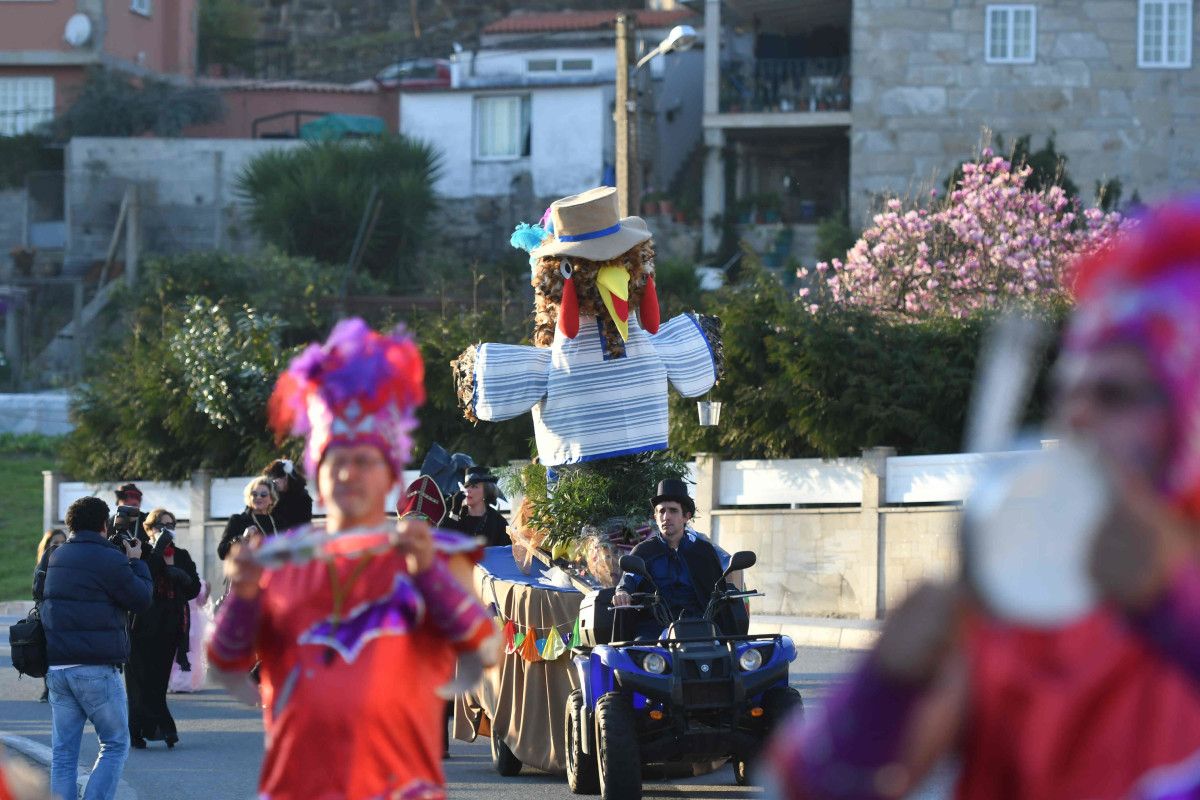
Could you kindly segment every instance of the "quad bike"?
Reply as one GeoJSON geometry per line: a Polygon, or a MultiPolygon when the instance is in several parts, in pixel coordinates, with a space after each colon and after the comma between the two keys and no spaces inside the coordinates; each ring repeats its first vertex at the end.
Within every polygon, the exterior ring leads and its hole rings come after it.
{"type": "MultiPolygon", "coordinates": [[[[755,565],[755,553],[744,551],[733,555],[700,618],[673,620],[641,557],[626,555],[620,559],[621,569],[639,575],[653,590],[632,595],[635,605],[615,607],[611,611],[648,610],[664,629],[658,641],[598,642],[594,629],[583,634],[595,644],[574,649],[572,654],[582,687],[570,693],[566,706],[567,783],[574,794],[600,794],[604,800],[638,800],[642,795],[642,765],[648,763],[709,762],[732,758],[737,784],[747,784],[752,764],[775,725],[802,704],[800,694],[788,684],[788,666],[797,656],[792,639],[783,635],[745,635],[749,620],[743,613],[734,636],[720,632],[715,622],[721,610],[731,604],[744,610],[743,599],[760,594],[729,587],[728,574],[755,565]]],[[[593,620],[602,615],[589,615],[585,607],[580,619],[593,620]]]]}

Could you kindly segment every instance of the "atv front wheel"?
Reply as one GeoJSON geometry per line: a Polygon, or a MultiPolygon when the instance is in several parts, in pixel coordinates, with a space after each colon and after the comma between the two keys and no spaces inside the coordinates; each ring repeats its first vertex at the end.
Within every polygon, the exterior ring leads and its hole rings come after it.
{"type": "Polygon", "coordinates": [[[599,781],[596,755],[594,751],[590,754],[584,754],[582,747],[586,718],[582,691],[577,689],[570,693],[566,706],[565,732],[566,736],[566,771],[568,786],[573,794],[593,795],[599,793],[599,781]]]}
{"type": "Polygon", "coordinates": [[[602,800],[642,800],[641,766],[634,713],[628,699],[617,693],[608,693],[600,698],[595,708],[597,757],[599,788],[602,800]]]}

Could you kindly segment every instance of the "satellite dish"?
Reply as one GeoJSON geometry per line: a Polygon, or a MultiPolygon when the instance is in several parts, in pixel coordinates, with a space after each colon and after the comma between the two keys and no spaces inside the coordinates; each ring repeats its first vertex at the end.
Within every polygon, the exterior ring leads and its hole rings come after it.
{"type": "Polygon", "coordinates": [[[76,13],[69,18],[66,24],[64,32],[64,40],[73,47],[81,47],[88,43],[92,35],[93,27],[90,19],[85,13],[76,13]]]}

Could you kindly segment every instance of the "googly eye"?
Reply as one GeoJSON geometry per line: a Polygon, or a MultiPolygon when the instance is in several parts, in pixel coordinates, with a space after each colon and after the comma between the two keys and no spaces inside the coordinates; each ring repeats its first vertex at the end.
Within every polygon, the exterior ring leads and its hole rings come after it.
{"type": "Polygon", "coordinates": [[[573,273],[573,268],[568,261],[564,260],[560,263],[560,267],[559,271],[564,279],[570,279],[573,273]]]}

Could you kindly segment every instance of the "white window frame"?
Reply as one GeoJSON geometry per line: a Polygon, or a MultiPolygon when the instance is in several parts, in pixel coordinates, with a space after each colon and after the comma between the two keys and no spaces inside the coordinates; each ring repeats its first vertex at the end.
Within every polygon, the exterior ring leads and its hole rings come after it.
{"type": "Polygon", "coordinates": [[[1193,0],[1139,0],[1138,11],[1137,42],[1138,67],[1145,69],[1189,69],[1192,65],[1193,15],[1193,0]],[[1184,30],[1181,38],[1182,50],[1175,59],[1169,59],[1168,46],[1171,29],[1169,12],[1172,7],[1182,8],[1184,16],[1182,26],[1184,30]],[[1151,31],[1147,29],[1147,10],[1150,6],[1157,8],[1160,13],[1159,28],[1158,32],[1161,37],[1157,57],[1152,53],[1147,53],[1146,38],[1151,31]]]}
{"type": "Polygon", "coordinates": [[[130,0],[130,11],[141,16],[150,17],[152,13],[152,0],[130,0]]]}
{"type": "Polygon", "coordinates": [[[530,152],[524,152],[525,134],[532,129],[531,98],[530,94],[493,94],[476,96],[473,101],[473,156],[476,161],[512,161],[527,158],[531,155],[532,144],[530,141],[530,152]],[[517,119],[516,123],[519,129],[514,139],[516,145],[515,150],[504,152],[484,152],[483,141],[485,131],[481,106],[491,102],[514,99],[519,100],[517,119]]]}
{"type": "Polygon", "coordinates": [[[54,119],[55,91],[54,77],[0,77],[0,135],[18,135],[35,130],[37,126],[54,119]]]}
{"type": "Polygon", "coordinates": [[[984,48],[985,62],[993,64],[1032,64],[1036,62],[1037,52],[1037,6],[1029,4],[990,4],[985,7],[985,35],[984,48]],[[1013,57],[1015,46],[1013,21],[1017,12],[1030,12],[1030,32],[1029,53],[1027,57],[1013,57]],[[1006,15],[1006,32],[1003,56],[993,56],[993,16],[996,11],[1006,15]]]}

